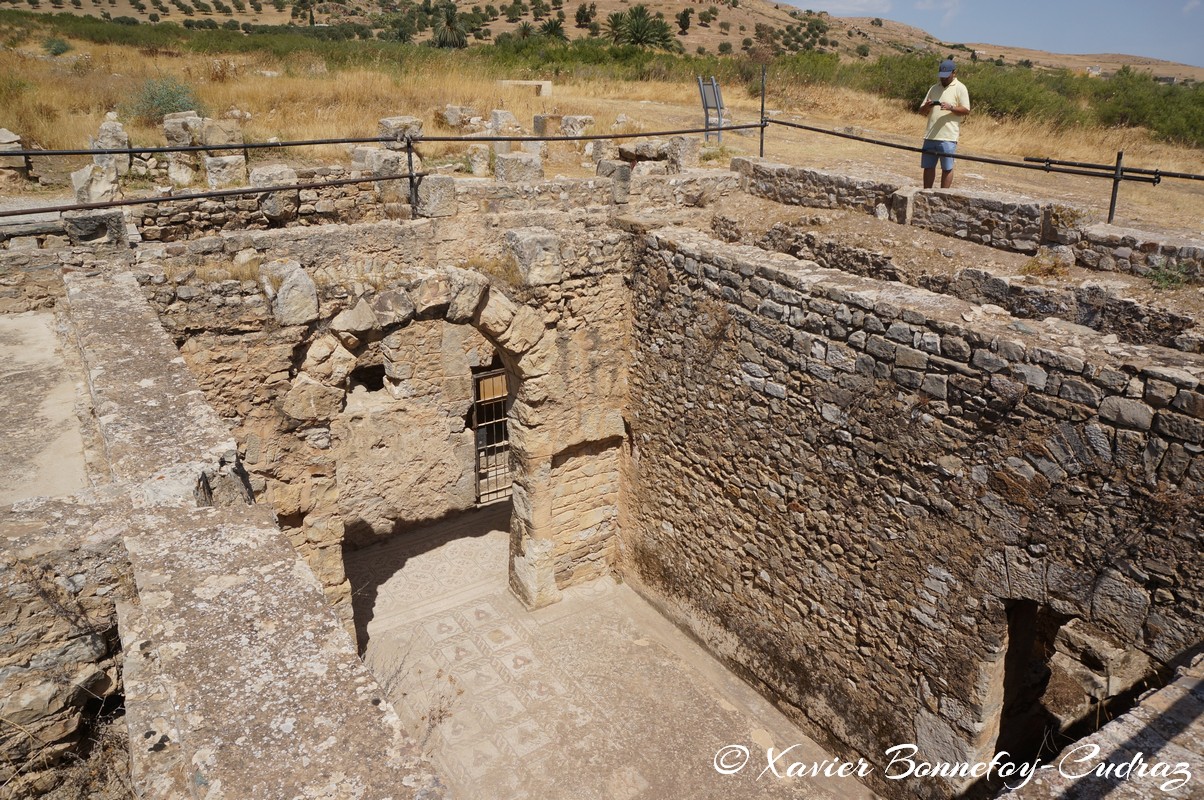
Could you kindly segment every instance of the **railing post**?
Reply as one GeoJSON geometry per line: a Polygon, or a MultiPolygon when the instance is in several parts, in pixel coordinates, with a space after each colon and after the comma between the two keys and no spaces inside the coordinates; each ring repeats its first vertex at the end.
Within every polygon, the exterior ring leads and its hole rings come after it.
{"type": "Polygon", "coordinates": [[[407,155],[407,169],[409,185],[409,191],[411,208],[415,209],[418,204],[417,186],[414,171],[413,155],[414,155],[412,138],[407,134],[405,140],[407,155]]]}
{"type": "Polygon", "coordinates": [[[759,157],[764,158],[766,118],[765,112],[766,98],[766,87],[767,65],[762,64],[761,75],[760,114],[760,136],[759,157]]]}
{"type": "Polygon", "coordinates": [[[1123,178],[1123,170],[1122,166],[1123,156],[1123,151],[1118,151],[1116,159],[1109,211],[1107,220],[1108,224],[1112,224],[1114,218],[1117,202],[1118,191],[1120,183],[1123,178]]]}

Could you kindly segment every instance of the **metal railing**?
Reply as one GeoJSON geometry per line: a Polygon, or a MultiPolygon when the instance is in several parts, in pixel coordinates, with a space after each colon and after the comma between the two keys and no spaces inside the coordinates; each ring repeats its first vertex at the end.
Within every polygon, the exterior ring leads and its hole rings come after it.
{"type": "MultiPolygon", "coordinates": [[[[356,137],[214,145],[188,145],[116,148],[4,151],[6,157],[24,157],[26,164],[34,157],[117,155],[133,155],[163,153],[268,149],[343,144],[404,144],[408,168],[408,172],[314,182],[214,190],[181,194],[167,194],[92,203],[78,203],[0,211],[0,219],[46,213],[83,210],[94,210],[169,202],[264,194],[273,192],[321,188],[396,180],[408,180],[411,205],[418,204],[418,187],[422,179],[433,173],[414,170],[415,147],[423,143],[436,142],[461,142],[465,143],[587,141],[631,139],[704,133],[703,127],[647,132],[554,136],[502,135],[486,136],[356,137]]],[[[728,126],[727,130],[763,129],[763,123],[749,123],[744,125],[728,126]]]]}
{"type": "MultiPolygon", "coordinates": [[[[1107,221],[1110,225],[1114,221],[1120,184],[1125,181],[1157,185],[1165,178],[1189,180],[1204,180],[1204,175],[1155,169],[1123,167],[1123,152],[1118,150],[1115,165],[1057,160],[1046,157],[1025,157],[1023,161],[1018,161],[958,153],[956,159],[1021,169],[1040,170],[1045,172],[1107,179],[1112,182],[1111,196],[1107,221]]],[[[923,152],[922,148],[782,120],[768,119],[765,114],[766,80],[766,68],[763,64],[761,79],[761,119],[763,127],[773,124],[869,143],[880,146],[919,153],[923,152]]],[[[764,158],[764,133],[762,132],[759,155],[764,158]]]]}
{"type": "MultiPolygon", "coordinates": [[[[23,157],[27,169],[32,170],[32,158],[61,156],[136,155],[240,150],[248,157],[250,151],[326,145],[368,144],[404,145],[407,160],[408,172],[384,175],[262,187],[252,187],[126,199],[95,203],[79,203],[39,208],[0,211],[0,219],[41,213],[99,209],[184,200],[217,198],[395,180],[408,180],[411,205],[418,203],[418,184],[431,173],[414,171],[415,146],[423,143],[446,142],[469,143],[582,142],[711,133],[707,127],[630,133],[588,134],[572,136],[500,135],[393,137],[352,137],[213,145],[187,145],[117,148],[5,151],[5,157],[23,157]]],[[[1163,179],[1204,180],[1204,175],[1165,170],[1128,167],[1123,165],[1123,152],[1118,152],[1114,164],[1067,161],[1046,157],[1026,157],[1021,161],[959,153],[956,157],[961,160],[1013,168],[1110,180],[1112,188],[1107,221],[1114,222],[1120,183],[1131,182],[1159,185],[1163,179]]],[[[921,153],[923,148],[796,122],[768,118],[765,111],[767,70],[762,66],[759,122],[726,126],[724,130],[733,131],[760,129],[759,155],[764,158],[766,130],[773,125],[862,142],[876,146],[921,153]]]]}

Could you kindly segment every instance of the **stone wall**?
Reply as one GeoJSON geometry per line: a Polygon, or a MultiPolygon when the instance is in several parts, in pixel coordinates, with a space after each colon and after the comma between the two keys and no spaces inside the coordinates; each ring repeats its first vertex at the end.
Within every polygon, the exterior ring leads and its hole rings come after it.
{"type": "Polygon", "coordinates": [[[51,308],[63,294],[62,282],[58,272],[60,262],[56,253],[35,251],[29,252],[13,251],[0,253],[0,313],[14,313],[51,308]]]}
{"type": "Polygon", "coordinates": [[[881,205],[883,214],[892,207],[894,195],[901,188],[893,184],[834,173],[792,166],[758,159],[737,157],[732,160],[730,168],[741,176],[743,189],[750,194],[773,200],[782,204],[824,208],[858,208],[874,214],[881,205]]]}
{"type": "MultiPolygon", "coordinates": [[[[746,676],[809,723],[838,752],[855,752],[878,764],[886,746],[913,741],[933,760],[988,760],[1001,734],[1004,699],[1040,652],[1053,676],[1040,702],[1065,726],[1198,642],[1204,630],[1197,593],[1204,567],[1199,540],[1204,479],[1204,359],[1176,351],[1101,342],[1051,327],[1032,333],[957,300],[896,284],[880,283],[750,248],[722,245],[693,232],[668,228],[646,237],[635,275],[630,457],[620,546],[627,577],[746,676]],[[1023,637],[1041,629],[1040,648],[1023,637]]],[[[921,796],[947,796],[962,786],[912,786],[921,796]]],[[[1011,721],[1001,735],[1018,735],[1011,721]]]]}
{"type": "MultiPolygon", "coordinates": [[[[1120,294],[1110,286],[1088,281],[1076,285],[1044,286],[988,269],[974,267],[958,270],[952,274],[927,272],[897,263],[888,254],[846,245],[795,225],[777,223],[754,243],[765,249],[815,261],[821,265],[880,280],[897,281],[954,296],[972,303],[998,305],[1016,317],[1026,319],[1059,318],[1135,344],[1155,344],[1195,353],[1204,352],[1204,336],[1191,316],[1120,294]]],[[[719,235],[732,228],[721,219],[715,226],[719,235]]],[[[741,238],[738,232],[732,230],[735,239],[741,238]]]]}
{"type": "Polygon", "coordinates": [[[1103,224],[1088,226],[1075,246],[1077,264],[1087,268],[1108,271],[1130,272],[1141,275],[1159,272],[1174,280],[1199,282],[1204,276],[1204,242],[1180,237],[1155,236],[1150,233],[1103,224]]]}
{"type": "Polygon", "coordinates": [[[30,500],[17,509],[0,509],[0,721],[0,783],[7,798],[40,797],[65,782],[90,796],[99,796],[110,787],[100,784],[104,768],[94,763],[79,771],[79,754],[91,751],[98,716],[108,698],[121,699],[121,657],[115,603],[131,598],[132,578],[119,531],[93,532],[85,500],[30,500]]]}
{"type": "Polygon", "coordinates": [[[624,337],[625,295],[621,270],[630,253],[628,235],[580,215],[572,227],[558,211],[528,214],[327,227],[319,231],[240,233],[150,248],[142,255],[141,282],[215,408],[232,422],[255,493],[273,506],[286,530],[345,614],[350,594],[342,570],[341,551],[475,504],[473,439],[464,422],[472,399],[470,372],[502,358],[516,399],[510,432],[514,443],[516,520],[551,543],[538,557],[552,591],[608,569],[613,541],[624,372],[615,366],[624,337]],[[573,492],[556,494],[560,474],[573,476],[573,492]],[[600,502],[608,508],[587,526],[578,522],[600,502]]]}
{"type": "Polygon", "coordinates": [[[1041,245],[1065,245],[1073,247],[1077,265],[1088,269],[1160,276],[1176,282],[1200,281],[1204,262],[1204,241],[1167,234],[1153,234],[1093,223],[1085,210],[1062,203],[996,193],[955,190],[923,190],[751,158],[734,158],[731,164],[745,192],[786,204],[825,208],[855,208],[886,218],[1004,250],[1035,253],[1041,245]]]}

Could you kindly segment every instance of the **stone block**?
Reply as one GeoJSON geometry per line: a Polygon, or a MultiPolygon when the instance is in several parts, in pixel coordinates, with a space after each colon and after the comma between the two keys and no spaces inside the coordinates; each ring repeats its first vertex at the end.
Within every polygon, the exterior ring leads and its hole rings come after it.
{"type": "Polygon", "coordinates": [[[109,161],[102,164],[93,163],[71,173],[71,179],[76,201],[80,203],[92,203],[109,202],[118,198],[120,194],[118,183],[116,161],[109,161]]]}
{"type": "Polygon", "coordinates": [[[622,160],[632,162],[655,160],[662,160],[666,158],[666,148],[668,143],[661,139],[642,139],[632,142],[622,143],[619,147],[619,155],[622,160]]]}
{"type": "Polygon", "coordinates": [[[520,306],[505,331],[497,337],[499,343],[513,353],[520,354],[525,352],[535,345],[544,334],[544,325],[541,315],[526,306],[520,306]]]}
{"type": "Polygon", "coordinates": [[[1099,415],[1102,420],[1124,427],[1136,430],[1149,430],[1153,421],[1153,409],[1140,401],[1111,396],[1102,401],[1099,408],[1099,415]]]}
{"type": "Polygon", "coordinates": [[[492,110],[490,117],[489,128],[494,132],[499,134],[510,133],[521,131],[521,128],[516,117],[512,112],[505,110],[492,110]]]}
{"type": "Polygon", "coordinates": [[[701,142],[697,137],[675,136],[669,139],[664,149],[665,154],[673,171],[678,172],[687,169],[697,168],[700,163],[701,142]]]}
{"type": "MultiPolygon", "coordinates": [[[[244,143],[243,135],[238,120],[218,120],[206,118],[201,121],[199,136],[199,144],[211,146],[230,145],[240,145],[244,143]]],[[[231,151],[220,150],[215,153],[227,153],[231,151]]]]}
{"type": "Polygon", "coordinates": [[[389,290],[380,293],[373,297],[371,304],[372,309],[381,326],[386,327],[396,325],[404,325],[414,318],[416,311],[414,303],[406,292],[398,290],[389,290]]]}
{"type": "Polygon", "coordinates": [[[456,215],[456,197],[455,180],[452,176],[428,175],[419,180],[417,190],[418,204],[415,210],[416,215],[420,217],[444,217],[456,215]]]}
{"type": "Polygon", "coordinates": [[[281,326],[305,325],[317,319],[319,308],[316,285],[296,260],[277,260],[261,265],[259,273],[261,285],[272,302],[273,315],[281,326]]]}
{"type": "Polygon", "coordinates": [[[540,114],[533,117],[533,131],[535,136],[555,136],[560,135],[563,115],[553,114],[540,114]]]}
{"type": "Polygon", "coordinates": [[[378,125],[378,136],[383,139],[391,139],[385,144],[386,148],[396,150],[405,150],[405,138],[417,139],[423,136],[423,123],[420,119],[410,116],[398,116],[380,119],[378,125]]]}
{"type": "Polygon", "coordinates": [[[345,393],[340,389],[324,385],[303,372],[299,374],[297,379],[282,401],[281,410],[289,417],[300,422],[325,420],[329,420],[338,415],[341,410],[345,393]]]}
{"type": "Polygon", "coordinates": [[[1121,637],[1121,644],[1138,643],[1141,632],[1150,603],[1149,593],[1115,570],[1106,569],[1097,582],[1093,593],[1091,610],[1093,620],[1104,628],[1121,637]]]}
{"type": "Polygon", "coordinates": [[[98,210],[92,211],[63,212],[62,218],[67,235],[73,246],[90,246],[105,245],[124,248],[129,243],[127,227],[123,213],[119,210],[98,210]]]}
{"type": "Polygon", "coordinates": [[[172,160],[168,162],[167,172],[167,176],[172,185],[181,187],[190,185],[195,181],[197,171],[190,161],[172,160]]]}
{"type": "MultiPolygon", "coordinates": [[[[296,217],[299,205],[299,192],[295,190],[282,190],[261,195],[259,201],[259,209],[270,221],[280,223],[290,221],[296,217]]],[[[287,165],[277,164],[256,167],[251,170],[249,180],[251,187],[263,187],[296,184],[298,177],[296,171],[287,165]]]]}
{"type": "Polygon", "coordinates": [[[612,200],[617,204],[623,204],[628,202],[630,194],[632,171],[630,164],[617,160],[602,160],[598,162],[597,173],[600,177],[609,177],[612,181],[612,200]]]}
{"type": "Polygon", "coordinates": [[[459,128],[467,126],[472,118],[477,116],[476,110],[470,107],[464,106],[460,106],[448,104],[442,111],[436,113],[437,119],[450,128],[459,128]]]}
{"type": "Polygon", "coordinates": [[[478,177],[485,177],[490,175],[490,149],[487,145],[479,144],[472,144],[467,149],[467,157],[470,170],[472,175],[478,177]]]}
{"type": "Polygon", "coordinates": [[[423,278],[418,284],[411,289],[409,294],[413,301],[417,318],[422,319],[431,319],[444,316],[454,296],[454,288],[445,273],[437,273],[423,278]]]}
{"type": "MultiPolygon", "coordinates": [[[[108,119],[100,125],[97,137],[89,144],[92,149],[121,149],[130,147],[130,140],[122,124],[116,121],[115,116],[110,112],[112,119],[108,119]]],[[[95,159],[110,160],[114,162],[118,176],[124,176],[130,171],[131,161],[131,154],[107,154],[94,156],[94,163],[103,163],[95,159]]]]}
{"type": "Polygon", "coordinates": [[[528,182],[539,181],[543,179],[542,163],[539,156],[524,152],[497,155],[494,167],[497,180],[508,182],[528,182]]]}
{"type": "Polygon", "coordinates": [[[228,156],[206,157],[204,161],[207,183],[210,189],[217,189],[240,186],[245,186],[247,181],[246,162],[245,157],[241,155],[226,155],[228,156]]]}
{"type": "Polygon", "coordinates": [[[337,333],[351,333],[359,335],[380,329],[380,324],[368,300],[361,297],[355,305],[338,313],[331,322],[330,328],[337,333]]]}
{"type": "Polygon", "coordinates": [[[452,274],[453,295],[445,316],[447,322],[455,324],[466,323],[473,319],[483,300],[488,286],[488,280],[482,275],[468,271],[458,271],[452,274]]]}
{"type": "Polygon", "coordinates": [[[479,308],[476,317],[476,324],[479,329],[488,336],[497,337],[507,330],[518,308],[511,300],[495,288],[489,288],[484,304],[479,308]]]}
{"type": "Polygon", "coordinates": [[[593,116],[587,115],[566,115],[561,118],[560,131],[561,135],[568,136],[581,136],[596,123],[593,116]]]}
{"type": "Polygon", "coordinates": [[[168,146],[190,146],[199,144],[199,136],[203,122],[201,117],[194,111],[187,111],[165,115],[163,123],[163,129],[168,146]]]}
{"type": "Polygon", "coordinates": [[[514,257],[523,276],[524,284],[528,286],[552,285],[560,282],[563,277],[563,262],[561,256],[561,240],[553,231],[544,228],[532,227],[510,230],[505,235],[505,246],[514,257]]]}

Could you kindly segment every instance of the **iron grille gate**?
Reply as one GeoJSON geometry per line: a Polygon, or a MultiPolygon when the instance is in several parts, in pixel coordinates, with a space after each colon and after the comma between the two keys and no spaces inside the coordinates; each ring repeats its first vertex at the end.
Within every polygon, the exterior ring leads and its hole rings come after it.
{"type": "Polygon", "coordinates": [[[486,503],[511,496],[511,474],[507,418],[509,395],[505,370],[495,370],[474,375],[474,396],[473,425],[475,434],[477,503],[486,503]]]}

